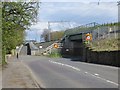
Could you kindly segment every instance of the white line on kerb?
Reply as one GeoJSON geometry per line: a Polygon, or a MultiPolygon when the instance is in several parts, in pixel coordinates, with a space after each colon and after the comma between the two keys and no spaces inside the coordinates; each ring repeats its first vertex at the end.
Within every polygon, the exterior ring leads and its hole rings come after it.
{"type": "MultiPolygon", "coordinates": [[[[105,79],[101,77],[99,77],[99,74],[95,73],[96,74],[87,73],[89,72],[84,72],[84,73],[92,76],[102,80],[113,84],[118,86],[118,84],[109,80],[105,79]]],[[[48,60],[52,63],[57,64],[63,66],[69,67],[75,70],[80,71],[80,69],[76,67],[66,64],[60,63],[61,62],[57,62],[50,60],[48,60]]]]}

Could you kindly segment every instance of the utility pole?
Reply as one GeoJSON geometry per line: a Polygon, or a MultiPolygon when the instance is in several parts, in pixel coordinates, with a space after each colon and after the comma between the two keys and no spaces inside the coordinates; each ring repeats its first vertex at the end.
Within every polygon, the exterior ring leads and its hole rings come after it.
{"type": "Polygon", "coordinates": [[[98,6],[100,4],[100,0],[98,2],[98,6]]]}
{"type": "MultiPolygon", "coordinates": [[[[120,1],[116,2],[119,4],[117,4],[118,6],[118,11],[120,11],[120,1]]],[[[120,12],[118,12],[118,22],[120,22],[120,12]]]]}
{"type": "Polygon", "coordinates": [[[48,20],[48,26],[49,34],[48,39],[49,37],[48,41],[52,40],[51,39],[51,34],[50,36],[51,32],[50,23],[48,20]]]}

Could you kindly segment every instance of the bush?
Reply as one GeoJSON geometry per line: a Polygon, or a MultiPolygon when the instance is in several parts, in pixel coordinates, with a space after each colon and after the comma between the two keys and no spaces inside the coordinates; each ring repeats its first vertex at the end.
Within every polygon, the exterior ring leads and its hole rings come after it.
{"type": "Polygon", "coordinates": [[[51,52],[53,53],[49,54],[49,57],[57,58],[62,57],[60,53],[56,52],[51,52]]]}
{"type": "Polygon", "coordinates": [[[6,51],[6,50],[3,46],[2,49],[2,65],[8,64],[7,63],[5,60],[6,58],[5,59],[6,51]]]}

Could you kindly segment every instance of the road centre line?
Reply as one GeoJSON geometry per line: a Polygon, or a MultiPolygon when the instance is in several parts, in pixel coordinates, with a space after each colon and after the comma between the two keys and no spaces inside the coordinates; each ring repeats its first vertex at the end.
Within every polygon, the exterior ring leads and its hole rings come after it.
{"type": "Polygon", "coordinates": [[[96,73],[93,75],[98,76],[100,75],[96,73]]]}
{"type": "Polygon", "coordinates": [[[60,65],[64,66],[69,67],[75,70],[80,71],[80,69],[70,65],[57,62],[56,62],[49,60],[50,62],[60,65]]]}
{"type": "Polygon", "coordinates": [[[87,74],[89,72],[84,72],[87,74]]]}
{"type": "MultiPolygon", "coordinates": [[[[92,74],[88,72],[84,72],[84,73],[92,76],[102,80],[107,82],[118,86],[120,84],[118,84],[114,82],[103,78],[98,75],[100,74],[94,73],[96,74],[92,74]]],[[[66,64],[62,64],[64,63],[57,62],[50,60],[49,59],[50,62],[56,64],[64,66],[69,67],[75,70],[80,72],[81,70],[79,68],[66,64]]]]}
{"type": "Polygon", "coordinates": [[[105,81],[118,86],[120,84],[118,84],[114,82],[103,78],[99,76],[94,75],[90,73],[88,73],[92,76],[98,78],[105,81]]]}

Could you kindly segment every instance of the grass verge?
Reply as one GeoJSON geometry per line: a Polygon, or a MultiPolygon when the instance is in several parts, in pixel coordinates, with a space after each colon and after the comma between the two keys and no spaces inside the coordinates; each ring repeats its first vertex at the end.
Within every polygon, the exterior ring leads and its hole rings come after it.
{"type": "Polygon", "coordinates": [[[60,53],[56,52],[53,52],[47,56],[53,58],[58,58],[62,57],[60,53]]]}
{"type": "Polygon", "coordinates": [[[92,51],[115,51],[120,50],[118,47],[120,40],[120,39],[105,39],[97,41],[93,42],[89,42],[91,43],[87,44],[87,48],[88,46],[91,50],[92,48],[92,51]]]}

